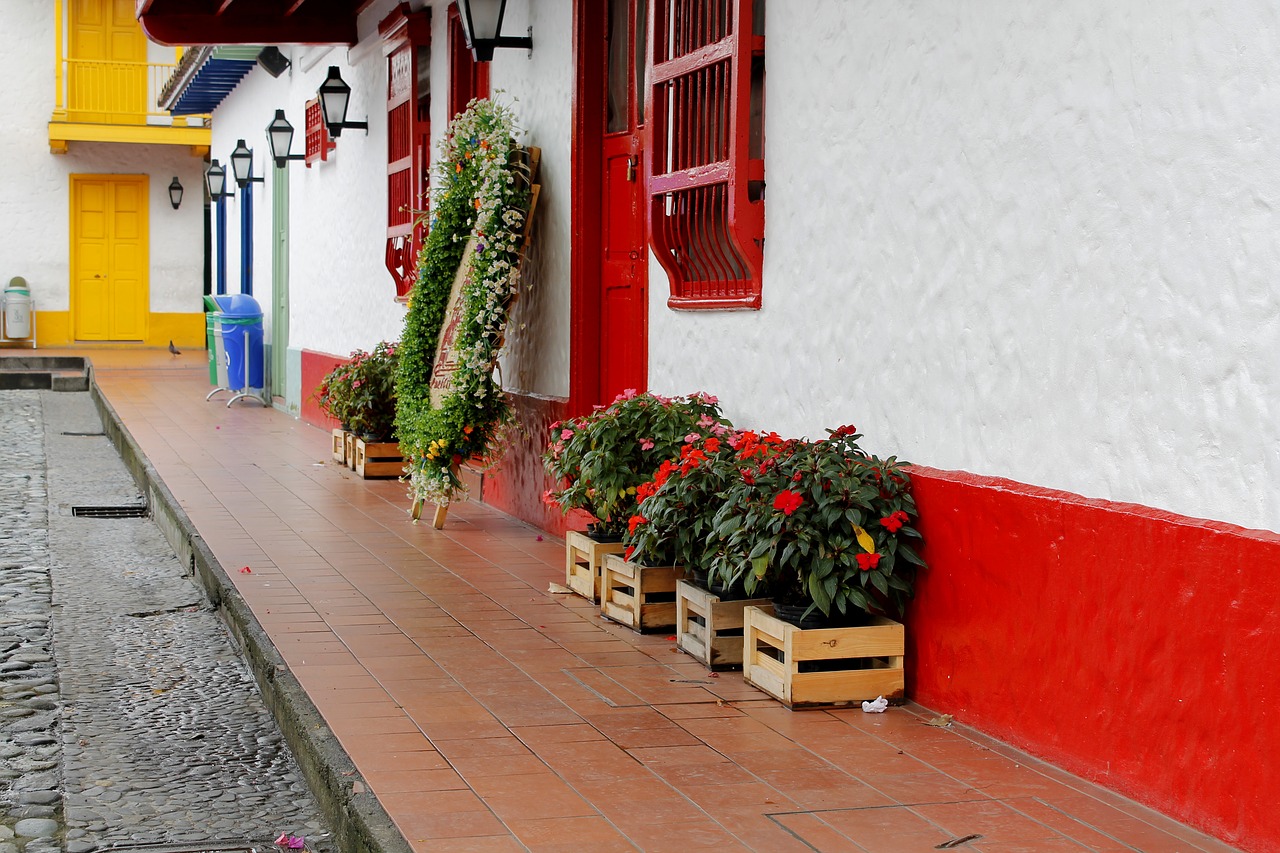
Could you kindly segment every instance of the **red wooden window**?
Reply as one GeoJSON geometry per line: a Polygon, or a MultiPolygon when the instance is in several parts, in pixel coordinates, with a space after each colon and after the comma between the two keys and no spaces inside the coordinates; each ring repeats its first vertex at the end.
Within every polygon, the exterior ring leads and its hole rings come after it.
{"type": "Polygon", "coordinates": [[[407,4],[403,3],[380,23],[379,28],[387,49],[387,146],[387,235],[385,264],[395,284],[397,298],[406,299],[416,277],[417,256],[422,243],[428,198],[430,143],[429,107],[430,88],[428,82],[430,36],[429,12],[410,12],[407,4]]]}
{"type": "Polygon", "coordinates": [[[317,161],[327,161],[328,153],[336,147],[336,143],[331,141],[324,121],[318,98],[306,102],[305,113],[305,164],[308,169],[317,161]]]}
{"type": "Polygon", "coordinates": [[[652,247],[671,280],[670,308],[760,308],[764,231],[763,96],[764,72],[764,0],[652,0],[648,85],[651,89],[647,113],[650,136],[647,185],[652,247]]]}
{"type": "Polygon", "coordinates": [[[490,94],[489,62],[475,62],[467,46],[457,5],[451,5],[449,9],[449,40],[448,44],[450,72],[448,110],[451,118],[462,112],[473,98],[488,98],[490,94]]]}

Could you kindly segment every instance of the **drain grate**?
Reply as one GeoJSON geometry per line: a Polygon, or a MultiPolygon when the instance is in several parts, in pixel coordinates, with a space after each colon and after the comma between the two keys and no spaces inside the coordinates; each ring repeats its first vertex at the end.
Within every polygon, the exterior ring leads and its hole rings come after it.
{"type": "Polygon", "coordinates": [[[71,507],[72,515],[76,517],[108,519],[145,518],[148,514],[148,507],[144,504],[141,505],[107,506],[75,506],[71,507]]]}
{"type": "Polygon", "coordinates": [[[64,431],[60,434],[64,436],[81,437],[104,437],[106,434],[100,431],[96,432],[68,431],[64,431]]]}

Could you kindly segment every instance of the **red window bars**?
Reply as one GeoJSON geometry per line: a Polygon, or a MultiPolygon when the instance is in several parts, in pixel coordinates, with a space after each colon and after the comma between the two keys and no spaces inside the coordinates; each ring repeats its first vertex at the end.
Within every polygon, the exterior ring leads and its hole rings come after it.
{"type": "Polygon", "coordinates": [[[317,161],[327,161],[328,153],[337,146],[329,137],[323,118],[318,98],[306,102],[305,113],[305,164],[308,169],[317,161]]]}
{"type": "Polygon", "coordinates": [[[387,56],[387,125],[388,189],[387,236],[385,264],[395,283],[397,298],[407,298],[416,276],[417,256],[422,244],[428,196],[430,141],[429,116],[429,87],[419,78],[428,71],[430,34],[429,11],[411,12],[407,4],[403,3],[380,23],[380,32],[390,51],[387,56]]]}
{"type": "Polygon", "coordinates": [[[763,0],[653,0],[648,77],[649,86],[650,172],[648,179],[650,230],[654,252],[671,280],[671,308],[760,308],[764,232],[763,99],[764,67],[763,0]]]}

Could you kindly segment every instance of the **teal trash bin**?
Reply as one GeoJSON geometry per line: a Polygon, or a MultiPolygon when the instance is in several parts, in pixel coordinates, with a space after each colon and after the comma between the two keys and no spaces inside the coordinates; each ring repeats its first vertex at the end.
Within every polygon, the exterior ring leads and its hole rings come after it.
{"type": "Polygon", "coordinates": [[[254,298],[245,294],[216,297],[222,310],[219,315],[218,323],[222,331],[222,340],[226,355],[227,375],[226,387],[235,392],[245,388],[260,389],[264,388],[264,362],[263,313],[259,304],[254,298]]]}
{"type": "Polygon", "coordinates": [[[220,307],[213,296],[205,295],[203,299],[206,319],[206,345],[209,362],[209,374],[210,384],[215,387],[223,387],[220,377],[225,371],[219,368],[225,368],[225,361],[222,354],[221,337],[221,331],[218,322],[220,307]]]}

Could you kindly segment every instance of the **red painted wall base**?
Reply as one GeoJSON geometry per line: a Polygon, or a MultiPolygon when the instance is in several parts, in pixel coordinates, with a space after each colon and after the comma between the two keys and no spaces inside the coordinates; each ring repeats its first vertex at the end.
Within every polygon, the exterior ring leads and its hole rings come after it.
{"type": "Polygon", "coordinates": [[[558,508],[546,506],[541,496],[554,485],[542,462],[542,453],[546,447],[550,424],[567,418],[568,403],[561,399],[512,394],[511,399],[516,420],[509,445],[483,477],[483,501],[501,510],[552,534],[562,537],[567,530],[583,530],[590,519],[585,513],[571,513],[567,518],[558,508]]]}
{"type": "Polygon", "coordinates": [[[339,426],[338,422],[322,413],[316,398],[316,393],[326,375],[339,365],[348,363],[350,359],[331,355],[326,353],[302,349],[301,354],[301,400],[300,419],[305,422],[326,429],[332,429],[339,426]]]}
{"type": "Polygon", "coordinates": [[[916,467],[912,474],[929,569],[921,573],[907,619],[909,697],[1247,850],[1280,850],[1280,628],[1276,619],[1280,593],[1280,535],[984,477],[916,467]]]}

